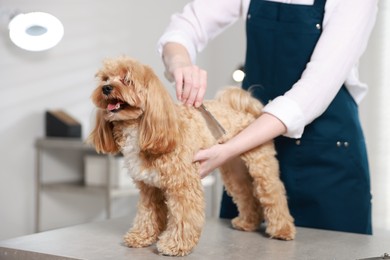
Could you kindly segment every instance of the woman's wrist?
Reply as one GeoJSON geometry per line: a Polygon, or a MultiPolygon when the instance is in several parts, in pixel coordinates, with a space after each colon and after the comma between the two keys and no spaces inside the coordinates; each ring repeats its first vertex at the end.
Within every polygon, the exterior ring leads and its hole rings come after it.
{"type": "Polygon", "coordinates": [[[162,56],[163,60],[166,70],[166,72],[170,74],[170,76],[173,76],[174,71],[178,68],[192,65],[189,55],[185,47],[182,45],[178,43],[168,42],[163,47],[163,51],[162,56]]]}
{"type": "Polygon", "coordinates": [[[235,146],[234,142],[229,142],[228,140],[228,142],[221,144],[221,149],[225,155],[222,157],[224,157],[224,161],[227,161],[240,155],[238,147],[235,146]]]}

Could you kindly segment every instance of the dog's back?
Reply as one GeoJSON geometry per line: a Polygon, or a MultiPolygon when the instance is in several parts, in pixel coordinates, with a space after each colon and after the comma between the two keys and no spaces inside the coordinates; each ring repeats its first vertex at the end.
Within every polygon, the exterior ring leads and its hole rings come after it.
{"type": "Polygon", "coordinates": [[[217,93],[216,99],[220,102],[229,105],[232,109],[246,113],[252,114],[256,118],[260,116],[263,106],[258,100],[251,96],[250,92],[246,91],[241,88],[237,87],[228,87],[217,93]]]}
{"type": "Polygon", "coordinates": [[[205,105],[212,114],[219,122],[223,126],[230,136],[234,135],[240,131],[261,115],[263,106],[260,101],[251,96],[251,93],[242,89],[238,87],[227,87],[217,93],[216,97],[217,98],[213,100],[205,101],[205,105]]]}

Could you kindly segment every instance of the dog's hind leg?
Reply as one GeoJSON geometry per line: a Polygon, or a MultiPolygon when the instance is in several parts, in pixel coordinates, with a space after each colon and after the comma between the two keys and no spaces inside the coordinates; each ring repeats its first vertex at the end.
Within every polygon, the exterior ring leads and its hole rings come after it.
{"type": "Polygon", "coordinates": [[[205,216],[204,211],[204,196],[203,187],[197,174],[187,174],[185,179],[181,179],[179,176],[175,176],[166,189],[165,193],[168,209],[168,221],[166,230],[161,234],[157,243],[157,249],[162,255],[177,256],[183,256],[188,255],[197,244],[203,228],[205,216]]]}
{"type": "Polygon", "coordinates": [[[167,209],[162,191],[158,188],[149,186],[141,182],[137,182],[140,192],[137,215],[136,216],[132,227],[124,237],[125,244],[129,247],[145,247],[155,243],[159,235],[166,226],[167,209]]]}
{"type": "Polygon", "coordinates": [[[232,226],[236,229],[246,231],[253,231],[258,228],[263,218],[262,216],[262,212],[259,201],[254,196],[252,182],[253,180],[249,174],[245,165],[241,158],[237,157],[222,166],[220,170],[221,174],[227,193],[232,197],[234,202],[237,206],[240,215],[232,220],[232,226]]]}
{"type": "Polygon", "coordinates": [[[293,219],[289,211],[287,201],[286,192],[283,184],[279,177],[279,165],[273,148],[270,143],[264,146],[258,147],[242,155],[242,157],[246,164],[253,179],[253,183],[255,190],[255,195],[258,199],[263,209],[264,217],[267,223],[266,233],[267,233],[272,237],[287,240],[294,239],[296,231],[293,223],[293,219]]]}

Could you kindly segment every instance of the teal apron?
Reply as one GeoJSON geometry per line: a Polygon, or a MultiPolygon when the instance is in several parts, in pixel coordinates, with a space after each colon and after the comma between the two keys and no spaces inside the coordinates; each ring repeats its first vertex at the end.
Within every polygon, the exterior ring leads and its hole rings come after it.
{"type": "MultiPolygon", "coordinates": [[[[359,121],[357,104],[343,85],[337,95],[323,114],[306,127],[301,139],[279,137],[274,139],[280,164],[281,176],[287,191],[289,207],[297,226],[370,234],[372,233],[371,224],[371,205],[370,182],[367,157],[364,138],[359,121]]],[[[325,0],[316,0],[313,5],[302,5],[278,3],[264,0],[253,0],[250,4],[246,25],[247,35],[246,76],[243,83],[243,88],[252,91],[253,95],[265,104],[276,97],[284,94],[299,80],[310,58],[321,33],[321,28],[324,12],[325,0]]],[[[237,209],[225,191],[222,198],[220,218],[232,218],[238,215],[237,209]]]]}

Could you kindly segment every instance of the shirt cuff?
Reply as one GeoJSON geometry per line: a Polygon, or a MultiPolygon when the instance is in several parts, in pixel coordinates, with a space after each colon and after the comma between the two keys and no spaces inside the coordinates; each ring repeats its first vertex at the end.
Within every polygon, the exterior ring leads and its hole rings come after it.
{"type": "Polygon", "coordinates": [[[278,118],[286,127],[288,131],[283,135],[291,138],[300,138],[304,132],[305,122],[303,113],[299,106],[296,102],[289,98],[285,96],[280,96],[269,102],[263,109],[263,113],[264,112],[268,113],[278,118]]]}
{"type": "Polygon", "coordinates": [[[196,56],[197,52],[194,45],[191,42],[191,41],[186,38],[181,31],[172,31],[168,33],[165,33],[158,41],[157,46],[157,50],[161,58],[162,55],[163,47],[166,43],[171,42],[173,42],[181,44],[186,48],[188,52],[192,62],[195,63],[196,59],[196,56]]]}

